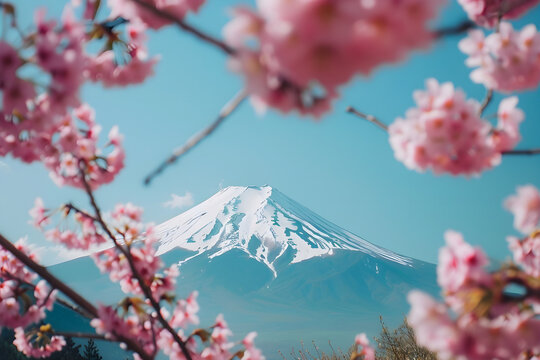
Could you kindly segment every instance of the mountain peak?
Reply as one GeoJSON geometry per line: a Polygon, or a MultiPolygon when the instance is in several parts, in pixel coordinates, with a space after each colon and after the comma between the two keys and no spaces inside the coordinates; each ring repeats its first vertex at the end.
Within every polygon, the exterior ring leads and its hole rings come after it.
{"type": "Polygon", "coordinates": [[[315,257],[333,255],[336,250],[360,251],[374,257],[387,259],[405,265],[412,266],[412,259],[394,253],[376,246],[328,221],[268,185],[262,186],[230,186],[221,190],[207,200],[179,215],[159,225],[156,229],[160,238],[159,255],[178,247],[193,252],[193,256],[185,260],[204,254],[211,258],[219,256],[233,249],[244,251],[250,257],[265,264],[277,275],[275,264],[282,261],[297,263],[315,257]]]}

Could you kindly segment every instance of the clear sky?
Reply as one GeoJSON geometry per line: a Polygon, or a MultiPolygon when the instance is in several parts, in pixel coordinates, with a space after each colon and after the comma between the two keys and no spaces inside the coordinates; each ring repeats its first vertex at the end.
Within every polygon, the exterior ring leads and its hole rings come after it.
{"type": "MultiPolygon", "coordinates": [[[[504,260],[508,255],[505,237],[514,233],[511,215],[502,208],[503,199],[514,191],[517,185],[531,183],[540,187],[540,157],[505,158],[500,166],[476,178],[469,179],[418,173],[408,170],[394,159],[386,134],[371,125],[343,112],[348,104],[390,123],[413,105],[412,91],[423,87],[425,78],[434,77],[441,81],[451,81],[479,100],[484,96],[484,88],[469,81],[470,70],[464,64],[465,57],[457,48],[458,37],[447,39],[435,45],[430,51],[417,53],[401,64],[381,68],[368,78],[359,77],[342,89],[342,98],[335,105],[334,111],[319,122],[272,112],[258,116],[247,102],[218,131],[147,187],[141,181],[170,151],[213,120],[223,104],[243,87],[241,80],[227,70],[225,56],[213,47],[195,40],[188,34],[171,28],[151,35],[150,53],[162,55],[155,76],[142,86],[111,90],[92,85],[84,88],[83,99],[96,109],[98,120],[107,132],[116,123],[125,137],[127,165],[115,182],[98,190],[97,197],[105,210],[116,203],[130,201],[145,208],[145,220],[159,223],[183,211],[162,206],[173,194],[182,195],[189,191],[197,204],[223,187],[231,185],[270,185],[326,218],[374,243],[405,255],[432,262],[436,261],[439,247],[443,245],[443,232],[450,228],[462,231],[469,242],[483,246],[491,257],[504,260]]],[[[41,196],[49,207],[70,201],[86,206],[87,200],[76,190],[56,187],[40,164],[30,166],[7,159],[0,160],[0,232],[12,239],[28,235],[29,241],[40,246],[46,245],[42,235],[28,224],[28,213],[36,196],[41,196]]],[[[522,127],[524,137],[518,148],[540,147],[540,90],[519,94],[521,107],[528,116],[522,127]]],[[[218,36],[228,18],[227,9],[240,2],[233,0],[208,0],[200,14],[189,17],[190,22],[218,36]]],[[[45,3],[53,14],[60,14],[62,1],[16,0],[23,23],[28,24],[34,7],[45,3]]],[[[437,25],[457,23],[465,18],[464,11],[452,0],[437,25]]],[[[540,28],[540,7],[515,23],[517,27],[533,22],[540,28]]],[[[497,96],[488,113],[495,112],[501,96],[497,96]]],[[[49,263],[55,260],[53,255],[44,260],[49,263]]]]}

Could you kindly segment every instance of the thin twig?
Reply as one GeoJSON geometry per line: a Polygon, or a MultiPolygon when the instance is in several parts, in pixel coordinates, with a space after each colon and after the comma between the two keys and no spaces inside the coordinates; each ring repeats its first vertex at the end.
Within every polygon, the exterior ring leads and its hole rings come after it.
{"type": "Polygon", "coordinates": [[[381,129],[387,132],[388,130],[388,126],[379,120],[375,117],[371,115],[365,114],[357,110],[353,107],[349,106],[346,110],[347,112],[355,115],[372,123],[381,129]]]}
{"type": "Polygon", "coordinates": [[[189,139],[185,144],[173,151],[174,152],[144,179],[144,184],[149,185],[154,178],[163,172],[166,168],[174,163],[182,156],[188,152],[215,131],[223,121],[235,111],[241,104],[245,100],[247,95],[244,91],[240,91],[222,108],[216,120],[207,127],[189,139]]]}
{"type": "Polygon", "coordinates": [[[514,150],[510,150],[502,152],[502,155],[536,155],[540,154],[540,148],[536,148],[534,149],[514,150]]]}
{"type": "Polygon", "coordinates": [[[491,102],[493,98],[493,95],[494,93],[492,89],[488,89],[485,97],[481,105],[481,107],[479,111],[480,115],[482,115],[491,102]]]}
{"type": "Polygon", "coordinates": [[[434,33],[436,39],[440,39],[449,36],[458,35],[466,32],[478,26],[473,22],[469,20],[464,20],[456,25],[441,28],[437,30],[436,29],[434,33]]]}
{"type": "Polygon", "coordinates": [[[137,281],[144,295],[155,311],[155,316],[159,322],[172,336],[175,341],[180,347],[184,355],[187,360],[192,360],[191,354],[187,348],[186,344],[163,316],[160,305],[154,298],[151,289],[146,285],[145,281],[136,268],[133,258],[129,249],[124,248],[117,240],[103,219],[101,210],[97,204],[96,200],[90,185],[87,180],[84,172],[83,161],[80,164],[80,175],[85,189],[95,213],[95,217],[102,228],[118,250],[121,251],[128,261],[132,275],[137,281]]]}
{"type": "Polygon", "coordinates": [[[234,49],[221,40],[205,33],[202,31],[186,23],[183,19],[179,18],[172,14],[166,11],[157,8],[151,4],[143,0],[130,0],[157,16],[174,23],[182,29],[192,34],[199,39],[211,44],[217,47],[226,53],[232,55],[236,53],[235,49],[234,49]]]}

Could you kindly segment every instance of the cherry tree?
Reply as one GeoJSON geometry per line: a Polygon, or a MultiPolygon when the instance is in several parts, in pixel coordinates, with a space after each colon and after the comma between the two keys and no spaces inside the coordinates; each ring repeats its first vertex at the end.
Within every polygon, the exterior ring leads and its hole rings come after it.
{"type": "MultiPolygon", "coordinates": [[[[60,19],[49,16],[44,9],[36,11],[32,30],[25,32],[18,26],[16,4],[0,1],[11,40],[0,39],[0,88],[2,95],[0,114],[0,156],[8,156],[26,163],[41,162],[57,185],[78,188],[88,197],[88,209],[72,203],[47,206],[38,198],[30,212],[32,223],[51,241],[72,249],[87,250],[106,243],[110,247],[91,256],[97,267],[119,285],[125,296],[113,305],[91,303],[42,266],[24,241],[12,242],[0,235],[0,326],[15,329],[15,346],[28,356],[46,357],[65,346],[65,336],[118,342],[138,359],[154,359],[160,352],[172,359],[265,359],[254,343],[255,333],[248,334],[240,344],[229,340],[231,333],[222,315],[209,328],[198,328],[197,292],[182,300],[174,295],[179,271],[175,265],[167,268],[156,254],[157,238],[151,225],[143,223],[143,210],[129,202],[104,213],[93,194],[100,187],[113,181],[124,166],[125,154],[119,129],[113,126],[104,140],[93,108],[81,98],[80,89],[86,83],[99,83],[105,88],[135,86],[153,75],[159,56],[147,53],[147,31],[175,26],[229,55],[229,68],[244,79],[245,86],[223,109],[214,123],[180,148],[147,177],[147,183],[201,141],[247,98],[258,112],[268,109],[320,118],[330,110],[341,89],[356,75],[367,75],[381,65],[402,61],[414,50],[427,48],[437,39],[472,29],[458,47],[469,56],[467,65],[474,68],[470,80],[487,86],[487,96],[482,102],[469,98],[452,84],[427,79],[425,89],[414,94],[416,106],[391,125],[351,107],[347,110],[387,131],[396,159],[412,170],[475,176],[499,164],[504,155],[538,155],[539,149],[516,150],[525,114],[518,107],[518,98],[512,95],[501,101],[495,125],[483,114],[495,91],[508,92],[536,88],[540,82],[540,36],[533,24],[516,31],[509,22],[537,4],[538,0],[458,0],[472,20],[447,29],[433,29],[429,27],[446,1],[440,0],[257,0],[255,8],[237,7],[220,40],[185,21],[186,13],[196,13],[205,0],[81,0],[68,2],[60,19]],[[89,319],[96,333],[65,333],[47,323],[46,311],[61,305],[89,319]],[[485,26],[491,32],[488,36],[476,26],[485,26]],[[29,68],[41,75],[27,77],[29,68]]],[[[540,196],[534,186],[523,186],[505,204],[516,215],[516,226],[526,237],[508,239],[515,261],[494,272],[486,271],[487,257],[481,250],[469,246],[458,232],[447,232],[447,246],[441,250],[437,277],[446,297],[443,304],[424,294],[415,291],[409,295],[412,308],[408,319],[417,332],[418,341],[444,358],[499,359],[532,358],[540,353],[538,309],[540,265],[540,196]],[[520,285],[521,293],[508,293],[507,285],[520,285]]],[[[370,360],[376,356],[364,333],[356,336],[354,358],[370,360]]]]}

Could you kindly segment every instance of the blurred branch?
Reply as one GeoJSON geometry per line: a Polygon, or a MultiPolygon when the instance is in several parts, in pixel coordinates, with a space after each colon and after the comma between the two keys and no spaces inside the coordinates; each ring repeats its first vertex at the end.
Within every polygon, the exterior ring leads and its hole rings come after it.
{"type": "Polygon", "coordinates": [[[463,20],[463,21],[455,25],[450,26],[441,28],[435,31],[435,38],[440,39],[449,36],[458,35],[466,32],[476,27],[476,24],[470,20],[463,20]]]}
{"type": "Polygon", "coordinates": [[[174,152],[144,179],[144,184],[149,185],[154,178],[163,172],[166,168],[174,163],[182,156],[188,152],[214,132],[223,122],[223,121],[235,111],[247,97],[247,95],[244,91],[240,91],[222,108],[216,120],[207,127],[189,139],[185,144],[173,151],[174,152]]]}
{"type": "Polygon", "coordinates": [[[502,152],[502,155],[536,155],[540,154],[540,148],[537,148],[533,149],[515,150],[511,150],[502,152]]]}
{"type": "Polygon", "coordinates": [[[494,93],[492,89],[488,89],[487,92],[487,93],[481,105],[480,112],[479,110],[480,116],[482,116],[482,115],[491,102],[493,98],[493,95],[494,93]]]}
{"type": "Polygon", "coordinates": [[[375,117],[374,116],[363,113],[357,110],[354,107],[350,106],[346,109],[346,112],[356,115],[358,117],[368,121],[375,125],[381,129],[386,132],[388,131],[388,126],[379,120],[375,117]]]}
{"type": "Polygon", "coordinates": [[[211,44],[217,47],[229,55],[233,55],[236,51],[231,47],[225,43],[225,42],[202,31],[189,24],[184,20],[166,11],[159,9],[147,2],[143,0],[130,0],[132,1],[155,15],[164,19],[170,21],[175,24],[183,30],[192,34],[199,39],[211,44]]]}

